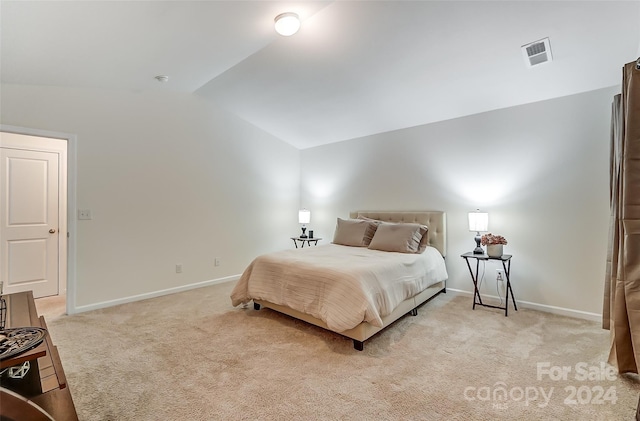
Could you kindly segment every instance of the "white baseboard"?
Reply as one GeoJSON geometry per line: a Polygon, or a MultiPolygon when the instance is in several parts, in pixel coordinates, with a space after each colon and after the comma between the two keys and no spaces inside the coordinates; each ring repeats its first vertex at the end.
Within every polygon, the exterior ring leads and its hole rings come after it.
{"type": "MultiPolygon", "coordinates": [[[[232,281],[237,281],[241,275],[233,275],[227,277],[210,280],[152,292],[143,294],[121,298],[73,308],[68,310],[68,314],[75,314],[142,300],[148,299],[212,285],[232,281]]],[[[516,300],[517,304],[521,307],[571,317],[598,322],[602,321],[602,315],[597,313],[593,313],[559,307],[524,301],[516,300]]],[[[447,288],[446,292],[456,295],[472,296],[473,292],[449,288],[447,288]]],[[[500,297],[484,294],[482,296],[499,301],[500,297]]]]}
{"type": "Polygon", "coordinates": [[[118,305],[143,300],[180,292],[226,282],[235,281],[239,279],[241,275],[233,275],[231,276],[205,281],[157,291],[111,300],[83,306],[76,307],[68,309],[68,314],[75,314],[98,309],[110,307],[118,305]]]}
{"type": "MultiPolygon", "coordinates": [[[[550,313],[576,318],[598,322],[602,322],[602,315],[597,313],[593,313],[559,307],[524,301],[516,300],[517,305],[523,308],[527,308],[550,313]]],[[[447,293],[451,292],[458,295],[472,296],[473,292],[455,289],[447,288],[447,293]]],[[[486,297],[491,299],[500,300],[501,297],[489,295],[483,293],[481,297],[486,297]]]]}

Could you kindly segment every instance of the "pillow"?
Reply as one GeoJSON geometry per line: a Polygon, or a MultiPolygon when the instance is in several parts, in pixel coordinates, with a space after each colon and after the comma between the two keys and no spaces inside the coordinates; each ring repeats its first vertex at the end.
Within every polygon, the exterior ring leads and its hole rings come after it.
{"type": "Polygon", "coordinates": [[[358,220],[363,220],[369,222],[364,236],[364,246],[368,247],[373,238],[379,224],[384,223],[381,221],[365,217],[358,216],[358,220]]]}
{"type": "Polygon", "coordinates": [[[428,227],[424,225],[422,225],[426,230],[423,234],[421,239],[419,245],[417,253],[423,253],[429,244],[429,238],[428,227]]]}
{"type": "Polygon", "coordinates": [[[383,223],[378,226],[374,236],[368,247],[370,249],[395,252],[408,253],[421,253],[420,248],[421,239],[427,234],[428,228],[423,225],[411,223],[383,223]]]}
{"type": "MultiPolygon", "coordinates": [[[[419,244],[417,253],[423,253],[429,244],[428,226],[422,225],[426,230],[422,236],[419,244]]],[[[393,222],[387,222],[374,219],[358,214],[357,218],[374,223],[375,225],[373,232],[374,234],[379,224],[389,224],[389,223],[393,224],[393,222]]],[[[402,223],[401,221],[397,223],[402,223]]],[[[417,225],[419,224],[414,224],[417,225]]]]}
{"type": "Polygon", "coordinates": [[[372,224],[368,221],[351,219],[345,220],[337,217],[337,223],[334,235],[333,243],[348,246],[365,247],[369,244],[371,240],[366,240],[365,237],[372,224]]]}

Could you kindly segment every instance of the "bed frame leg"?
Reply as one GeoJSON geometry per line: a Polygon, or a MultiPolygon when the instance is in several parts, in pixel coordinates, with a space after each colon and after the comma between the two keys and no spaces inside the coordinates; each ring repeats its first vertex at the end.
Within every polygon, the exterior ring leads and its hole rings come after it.
{"type": "Polygon", "coordinates": [[[360,341],[358,341],[354,339],[353,342],[354,348],[359,351],[363,351],[364,347],[364,343],[360,341]]]}
{"type": "Polygon", "coordinates": [[[254,306],[253,304],[254,310],[259,310],[261,309],[261,305],[257,303],[254,302],[254,306]]]}
{"type": "Polygon", "coordinates": [[[418,314],[418,312],[417,308],[415,308],[410,311],[410,315],[415,316],[419,315],[418,314]]]}

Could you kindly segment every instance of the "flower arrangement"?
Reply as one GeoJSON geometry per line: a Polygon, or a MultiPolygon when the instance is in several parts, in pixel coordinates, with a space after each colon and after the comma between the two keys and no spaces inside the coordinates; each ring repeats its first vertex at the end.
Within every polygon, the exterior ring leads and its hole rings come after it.
{"type": "Polygon", "coordinates": [[[486,246],[487,245],[507,245],[507,240],[502,236],[498,235],[494,235],[491,233],[489,233],[481,236],[481,244],[486,246]]]}

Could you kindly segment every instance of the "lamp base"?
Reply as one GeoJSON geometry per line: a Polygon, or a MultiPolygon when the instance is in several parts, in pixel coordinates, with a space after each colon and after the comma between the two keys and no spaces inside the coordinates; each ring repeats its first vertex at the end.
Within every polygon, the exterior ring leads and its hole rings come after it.
{"type": "Polygon", "coordinates": [[[303,226],[302,229],[302,233],[299,238],[308,238],[308,236],[306,234],[306,227],[303,226]]]}
{"type": "Polygon", "coordinates": [[[481,237],[479,232],[478,231],[475,237],[476,247],[473,252],[473,254],[484,254],[484,251],[481,246],[481,237]]]}

